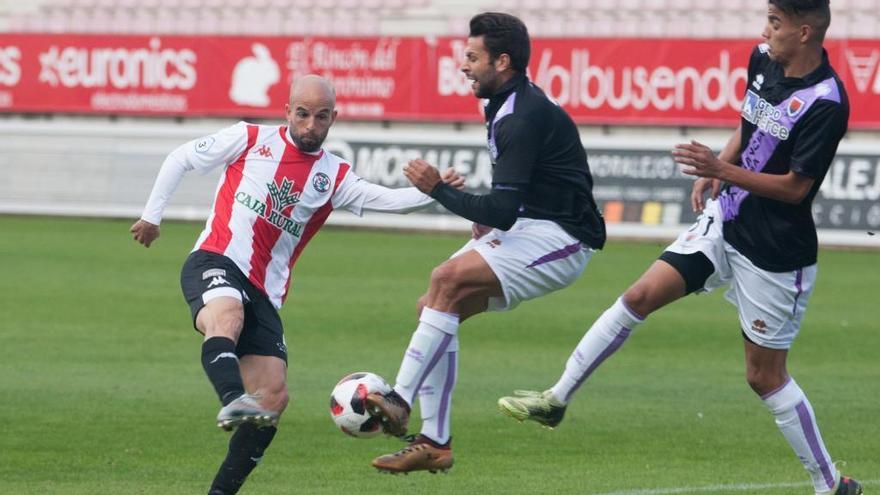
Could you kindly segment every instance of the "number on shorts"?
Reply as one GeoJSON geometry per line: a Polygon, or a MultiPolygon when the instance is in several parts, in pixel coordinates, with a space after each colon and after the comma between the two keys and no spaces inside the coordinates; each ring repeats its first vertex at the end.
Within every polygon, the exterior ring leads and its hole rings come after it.
{"type": "MultiPolygon", "coordinates": [[[[708,221],[706,223],[705,229],[701,236],[706,236],[711,226],[714,222],[714,216],[707,216],[708,221]]],[[[702,221],[704,217],[702,215],[698,220],[688,231],[691,232],[697,229],[702,221]]]]}

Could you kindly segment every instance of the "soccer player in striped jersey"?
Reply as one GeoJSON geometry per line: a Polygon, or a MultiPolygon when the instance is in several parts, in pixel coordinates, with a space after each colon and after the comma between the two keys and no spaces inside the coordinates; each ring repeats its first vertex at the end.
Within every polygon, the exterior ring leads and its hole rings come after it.
{"type": "MultiPolygon", "coordinates": [[[[414,188],[391,189],[360,179],[343,159],[321,149],[328,132],[337,117],[334,88],[329,81],[314,75],[300,78],[293,83],[286,110],[288,126],[251,125],[243,122],[178,147],[164,161],[142,216],[130,229],[136,241],[148,247],[159,237],[163,210],[185,173],[195,170],[202,173],[222,167],[212,211],[181,272],[181,285],[192,314],[195,329],[204,335],[201,358],[203,367],[223,406],[217,417],[218,427],[233,431],[227,455],[210,488],[209,495],[229,495],[237,492],[274,437],[279,418],[287,405],[287,348],[278,311],[287,297],[293,264],[333,210],[344,209],[359,215],[366,211],[404,213],[427,206],[433,199],[414,188]]],[[[451,169],[444,171],[444,182],[459,189],[465,181],[451,169]]]]}
{"type": "Polygon", "coordinates": [[[825,447],[811,403],[786,368],[787,353],[799,331],[817,273],[817,235],[810,208],[847,128],[849,109],[845,88],[830,64],[822,43],[830,21],[829,0],[769,0],[763,43],[752,51],[740,124],[718,157],[706,146],[696,141],[676,146],[672,154],[686,174],[697,176],[691,198],[694,211],[703,211],[696,224],[677,238],[645,273],[593,324],[571,355],[557,384],[543,392],[526,392],[498,400],[500,409],[520,421],[528,419],[552,427],[559,423],[572,396],[602,362],[616,352],[649,314],[691,293],[708,291],[729,283],[728,299],[737,306],[744,345],[747,381],[775,418],[777,426],[811,477],[817,495],[860,495],[863,490],[857,481],[841,475],[825,447]],[[712,192],[712,200],[704,201],[706,192],[712,192]]]}

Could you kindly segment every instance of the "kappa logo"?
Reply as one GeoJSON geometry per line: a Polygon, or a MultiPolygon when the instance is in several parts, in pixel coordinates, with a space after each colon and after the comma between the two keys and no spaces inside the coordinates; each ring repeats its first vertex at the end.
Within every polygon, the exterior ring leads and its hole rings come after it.
{"type": "Polygon", "coordinates": [[[274,158],[274,157],[271,150],[268,146],[264,144],[257,148],[251,153],[253,154],[257,154],[263,157],[270,158],[274,158]]]}
{"type": "Polygon", "coordinates": [[[490,247],[494,249],[502,244],[501,240],[497,239],[493,239],[486,242],[486,244],[490,247]]]}
{"type": "Polygon", "coordinates": [[[211,281],[208,286],[207,288],[209,289],[215,287],[215,286],[228,285],[228,281],[222,276],[215,276],[211,281]]]}
{"type": "Polygon", "coordinates": [[[767,326],[765,322],[761,319],[757,319],[752,322],[751,328],[754,332],[764,334],[766,333],[767,326]]]}
{"type": "Polygon", "coordinates": [[[323,193],[328,191],[330,187],[330,178],[325,174],[319,171],[313,178],[312,183],[314,188],[319,192],[323,193]]]}

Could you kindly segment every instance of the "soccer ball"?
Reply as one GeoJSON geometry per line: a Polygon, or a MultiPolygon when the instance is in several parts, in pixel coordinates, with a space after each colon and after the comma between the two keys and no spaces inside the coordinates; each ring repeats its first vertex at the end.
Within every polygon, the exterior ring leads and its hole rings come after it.
{"type": "Polygon", "coordinates": [[[345,376],[335,385],[330,398],[330,413],[334,422],[344,433],[359,438],[370,438],[383,432],[380,418],[371,416],[366,408],[365,397],[371,393],[387,394],[393,389],[381,376],[367,372],[357,372],[345,376]]]}

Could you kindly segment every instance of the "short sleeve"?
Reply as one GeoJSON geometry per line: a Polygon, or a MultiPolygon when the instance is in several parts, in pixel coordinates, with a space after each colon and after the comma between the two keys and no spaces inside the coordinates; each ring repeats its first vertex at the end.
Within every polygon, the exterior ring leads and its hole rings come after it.
{"type": "Polygon", "coordinates": [[[848,113],[845,106],[832,101],[820,101],[815,104],[799,123],[789,169],[799,174],[816,179],[823,177],[830,166],[838,147],[839,142],[845,133],[847,127],[848,113]]]}
{"type": "Polygon", "coordinates": [[[508,117],[496,123],[495,141],[498,152],[493,175],[493,184],[524,184],[530,182],[533,169],[539,157],[542,137],[534,126],[523,118],[508,117]]]}

